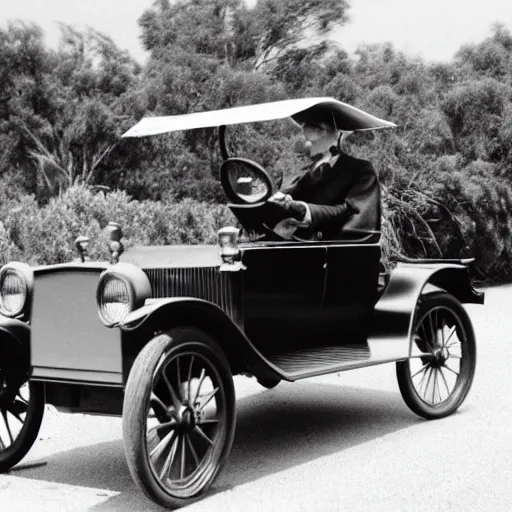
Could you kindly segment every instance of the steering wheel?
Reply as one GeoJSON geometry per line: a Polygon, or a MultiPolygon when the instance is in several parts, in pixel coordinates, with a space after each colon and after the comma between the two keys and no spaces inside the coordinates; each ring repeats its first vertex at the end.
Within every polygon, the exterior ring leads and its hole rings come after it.
{"type": "Polygon", "coordinates": [[[225,194],[232,203],[227,205],[232,211],[246,230],[266,235],[267,239],[278,241],[294,240],[303,241],[294,235],[290,239],[280,236],[269,226],[275,226],[279,222],[291,216],[281,204],[268,200],[274,193],[274,185],[269,175],[261,165],[251,160],[240,158],[228,158],[223,162],[220,172],[220,178],[225,194]]]}

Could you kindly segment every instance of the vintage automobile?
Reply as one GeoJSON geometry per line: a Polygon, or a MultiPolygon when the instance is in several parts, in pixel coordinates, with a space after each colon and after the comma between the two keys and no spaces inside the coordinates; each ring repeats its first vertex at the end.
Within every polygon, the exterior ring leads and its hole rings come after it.
{"type": "Polygon", "coordinates": [[[289,118],[298,123],[333,115],[339,128],[346,131],[381,129],[395,125],[331,98],[308,98],[184,115],[143,119],[124,135],[129,138],[181,130],[218,126],[223,163],[219,174],[232,210],[251,239],[240,240],[238,227],[226,226],[219,231],[217,246],[134,247],[123,254],[120,227],[110,224],[112,262],[91,262],[82,256],[87,239],[77,239],[82,261],[33,268],[17,261],[4,265],[0,271],[0,471],[7,471],[24,457],[36,439],[46,403],[68,412],[122,415],[126,460],[133,479],[149,498],[166,507],[179,507],[197,499],[211,486],[229,455],[235,433],[236,405],[233,375],[252,375],[267,389],[276,386],[281,380],[290,381],[395,361],[400,392],[411,410],[425,418],[440,418],[455,412],[463,402],[472,384],[476,361],[476,343],[472,323],[462,303],[483,304],[484,295],[473,288],[468,273],[469,260],[401,260],[389,274],[381,273],[380,232],[349,229],[338,240],[281,239],[261,217],[275,186],[263,168],[251,160],[229,157],[224,137],[227,125],[289,118]]]}

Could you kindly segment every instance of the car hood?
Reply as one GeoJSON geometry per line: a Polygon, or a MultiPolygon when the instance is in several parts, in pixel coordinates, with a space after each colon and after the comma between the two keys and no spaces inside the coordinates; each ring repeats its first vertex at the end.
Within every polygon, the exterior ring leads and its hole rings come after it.
{"type": "Polygon", "coordinates": [[[174,268],[194,268],[213,267],[220,266],[222,262],[220,255],[220,250],[218,245],[174,245],[170,246],[135,246],[126,250],[119,260],[121,261],[134,264],[144,269],[169,267],[174,268]]]}

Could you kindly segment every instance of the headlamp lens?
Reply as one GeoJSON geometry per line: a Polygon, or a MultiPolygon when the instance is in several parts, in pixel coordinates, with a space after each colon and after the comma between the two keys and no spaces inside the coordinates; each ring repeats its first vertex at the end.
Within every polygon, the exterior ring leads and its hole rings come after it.
{"type": "Polygon", "coordinates": [[[132,311],[133,303],[132,295],[128,285],[124,280],[114,275],[110,275],[106,277],[101,286],[98,301],[98,306],[100,315],[105,323],[109,325],[113,325],[119,323],[132,311]]]}
{"type": "Polygon", "coordinates": [[[25,280],[19,273],[11,269],[6,269],[0,276],[0,309],[6,316],[17,316],[22,312],[25,305],[27,293],[25,280]]]}

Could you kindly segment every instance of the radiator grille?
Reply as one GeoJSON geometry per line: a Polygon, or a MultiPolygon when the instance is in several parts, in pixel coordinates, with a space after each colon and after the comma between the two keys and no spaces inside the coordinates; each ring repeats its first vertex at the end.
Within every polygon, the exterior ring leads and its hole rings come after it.
{"type": "Polygon", "coordinates": [[[193,297],[206,300],[215,304],[230,316],[233,321],[240,325],[242,320],[240,309],[240,276],[236,273],[219,271],[218,267],[200,267],[196,268],[153,268],[144,270],[152,284],[152,298],[182,297],[193,297]]]}

